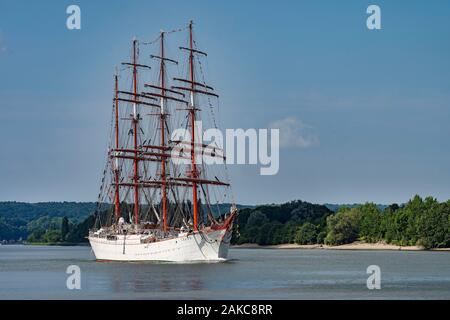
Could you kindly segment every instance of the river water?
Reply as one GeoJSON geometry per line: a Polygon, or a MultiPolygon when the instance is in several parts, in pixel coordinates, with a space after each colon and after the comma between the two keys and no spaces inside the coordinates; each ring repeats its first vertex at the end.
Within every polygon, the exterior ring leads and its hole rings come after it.
{"type": "Polygon", "coordinates": [[[171,263],[132,263],[96,262],[89,247],[28,246],[4,245],[0,247],[0,299],[450,299],[450,252],[362,251],[284,249],[231,249],[228,262],[216,263],[175,264],[171,263]],[[66,283],[69,274],[65,273],[70,264],[79,266],[81,273],[81,289],[68,290],[66,283]],[[381,289],[368,290],[366,282],[369,275],[366,271],[369,265],[378,265],[381,271],[381,289]]]}

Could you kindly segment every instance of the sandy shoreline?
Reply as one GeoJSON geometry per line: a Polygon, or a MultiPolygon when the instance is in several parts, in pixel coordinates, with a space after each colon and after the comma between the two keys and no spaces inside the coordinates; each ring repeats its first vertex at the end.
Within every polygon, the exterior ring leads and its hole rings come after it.
{"type": "MultiPolygon", "coordinates": [[[[317,244],[311,245],[286,244],[262,246],[257,244],[247,243],[249,244],[235,245],[231,248],[247,248],[270,249],[310,249],[333,250],[388,250],[411,251],[420,251],[425,249],[419,246],[401,246],[389,244],[381,243],[367,243],[358,241],[353,243],[343,245],[335,246],[330,246],[317,244]]],[[[429,251],[450,251],[450,248],[440,248],[438,249],[432,249],[429,251]]]]}

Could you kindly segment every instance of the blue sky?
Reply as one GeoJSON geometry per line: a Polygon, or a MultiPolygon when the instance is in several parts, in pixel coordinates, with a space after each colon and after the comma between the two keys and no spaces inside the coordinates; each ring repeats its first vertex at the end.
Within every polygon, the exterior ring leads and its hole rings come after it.
{"type": "Polygon", "coordinates": [[[106,149],[112,92],[112,77],[115,65],[128,58],[131,37],[147,40],[153,39],[161,28],[168,30],[181,26],[194,18],[198,45],[208,51],[208,80],[220,93],[220,117],[223,128],[266,128],[276,121],[293,118],[299,127],[297,133],[302,135],[301,123],[317,140],[309,146],[287,145],[280,152],[280,172],[275,176],[260,176],[258,166],[234,166],[230,168],[236,198],[239,203],[276,203],[296,199],[314,202],[403,202],[415,194],[432,195],[441,200],[448,199],[450,192],[450,40],[450,3],[446,1],[172,1],[18,1],[0,0],[0,200],[37,201],[95,201],[106,149]],[[366,28],[366,9],[369,4],[379,4],[382,14],[382,30],[370,31],[366,28]],[[77,3],[81,8],[82,30],[70,31],[66,28],[66,6],[77,3]]]}

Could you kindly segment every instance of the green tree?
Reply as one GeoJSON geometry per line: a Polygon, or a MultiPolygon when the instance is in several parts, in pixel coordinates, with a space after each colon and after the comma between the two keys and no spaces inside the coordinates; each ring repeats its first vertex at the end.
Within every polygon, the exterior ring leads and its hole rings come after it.
{"type": "Polygon", "coordinates": [[[359,236],[368,242],[375,242],[379,241],[384,238],[385,230],[383,230],[382,218],[382,214],[378,208],[374,203],[367,203],[363,205],[356,208],[355,209],[359,211],[359,214],[361,218],[359,236]]]}
{"type": "Polygon", "coordinates": [[[63,242],[66,238],[66,237],[70,230],[69,229],[69,221],[67,217],[65,215],[62,220],[61,227],[61,239],[63,242]]]}
{"type": "Polygon", "coordinates": [[[259,245],[267,245],[270,243],[269,234],[270,231],[272,227],[271,223],[265,223],[259,230],[258,235],[256,241],[259,245]]]}
{"type": "Polygon", "coordinates": [[[67,233],[66,240],[67,242],[76,243],[87,242],[86,238],[88,234],[90,229],[95,225],[96,219],[94,215],[90,215],[84,220],[78,224],[73,227],[68,234],[67,233]]]}
{"type": "Polygon", "coordinates": [[[356,208],[348,209],[343,207],[337,214],[333,215],[327,217],[327,236],[324,243],[331,245],[337,245],[349,243],[355,241],[358,237],[360,225],[361,216],[360,211],[356,208]]]}
{"type": "Polygon", "coordinates": [[[417,220],[418,239],[417,244],[421,245],[428,249],[433,248],[446,247],[450,246],[450,235],[449,231],[450,227],[450,203],[439,203],[436,201],[427,201],[426,198],[424,211],[417,220]]]}
{"type": "Polygon", "coordinates": [[[33,243],[36,242],[43,242],[43,240],[42,238],[45,232],[42,230],[35,230],[29,234],[27,238],[27,242],[33,243]]]}
{"type": "Polygon", "coordinates": [[[298,228],[295,238],[295,243],[303,245],[308,244],[315,244],[317,240],[317,233],[318,227],[312,223],[306,222],[298,228]]]}
{"type": "Polygon", "coordinates": [[[268,222],[268,220],[265,214],[264,214],[260,211],[255,211],[251,213],[247,221],[247,225],[249,226],[253,226],[260,227],[266,223],[268,222]]]}
{"type": "Polygon", "coordinates": [[[47,243],[55,243],[60,241],[61,239],[61,235],[60,231],[56,230],[49,230],[43,235],[42,240],[47,243]]]}
{"type": "Polygon", "coordinates": [[[324,230],[320,231],[317,235],[316,242],[318,244],[323,244],[325,243],[325,239],[327,235],[327,232],[324,230]]]}

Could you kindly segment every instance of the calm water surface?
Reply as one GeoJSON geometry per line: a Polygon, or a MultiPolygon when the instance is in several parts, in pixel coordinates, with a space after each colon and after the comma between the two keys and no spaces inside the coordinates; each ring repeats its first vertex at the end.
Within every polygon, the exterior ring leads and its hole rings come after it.
{"type": "Polygon", "coordinates": [[[254,249],[230,249],[229,261],[222,263],[174,264],[164,263],[130,263],[96,262],[89,247],[18,246],[2,245],[0,249],[0,299],[450,299],[450,252],[365,251],[254,249]],[[78,265],[81,270],[81,290],[68,290],[66,286],[66,268],[70,265],[78,265]],[[369,265],[378,265],[381,269],[381,290],[368,290],[366,286],[367,277],[366,270],[369,265]]]}

